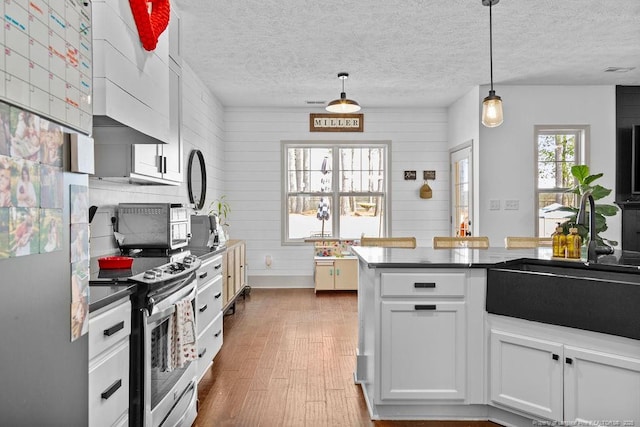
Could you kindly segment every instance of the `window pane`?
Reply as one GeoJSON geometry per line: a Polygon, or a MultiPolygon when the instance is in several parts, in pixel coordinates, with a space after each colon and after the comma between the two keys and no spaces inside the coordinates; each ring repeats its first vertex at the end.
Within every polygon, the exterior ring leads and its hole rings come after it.
{"type": "Polygon", "coordinates": [[[339,163],[341,172],[340,176],[339,189],[340,192],[380,192],[384,191],[384,156],[383,148],[375,147],[366,147],[362,148],[352,147],[339,149],[339,163]]]}
{"type": "Polygon", "coordinates": [[[576,147],[576,134],[558,133],[560,134],[538,134],[538,189],[570,188],[574,182],[570,172],[571,167],[575,165],[576,147]]]}
{"type": "Polygon", "coordinates": [[[572,215],[572,212],[562,211],[557,211],[556,209],[564,206],[568,207],[575,206],[575,196],[571,193],[563,193],[539,193],[538,197],[539,215],[539,221],[538,228],[540,237],[550,236],[556,228],[557,224],[566,222],[568,217],[572,215]]]}
{"type": "Polygon", "coordinates": [[[348,239],[353,238],[359,238],[364,234],[369,237],[384,237],[385,230],[384,223],[384,196],[375,197],[361,196],[340,196],[340,238],[348,239]]]}
{"type": "Polygon", "coordinates": [[[288,196],[288,239],[301,239],[311,237],[322,237],[324,232],[324,236],[332,236],[331,209],[331,201],[330,197],[324,197],[302,195],[298,196],[288,196]],[[325,218],[324,222],[319,218],[325,218]]]}
{"type": "Polygon", "coordinates": [[[288,148],[287,156],[288,192],[312,192],[331,191],[331,180],[332,150],[329,148],[288,148]]]}

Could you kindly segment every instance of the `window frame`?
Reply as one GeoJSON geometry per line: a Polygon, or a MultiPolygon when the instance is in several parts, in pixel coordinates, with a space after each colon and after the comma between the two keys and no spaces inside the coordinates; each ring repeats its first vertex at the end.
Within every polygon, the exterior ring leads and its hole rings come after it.
{"type": "MultiPolygon", "coordinates": [[[[288,185],[288,151],[292,148],[309,148],[318,149],[327,148],[333,151],[331,168],[333,175],[331,182],[332,189],[330,198],[332,207],[339,206],[340,197],[351,196],[371,196],[382,195],[384,200],[383,205],[384,213],[383,232],[386,237],[391,234],[391,173],[390,168],[391,164],[391,141],[386,140],[382,141],[315,141],[281,140],[281,242],[283,246],[304,244],[312,237],[300,238],[289,238],[288,200],[290,195],[298,194],[306,196],[326,195],[329,193],[311,192],[288,192],[288,185]],[[384,158],[383,166],[384,170],[384,187],[382,192],[339,192],[339,179],[334,178],[340,175],[339,162],[340,164],[339,148],[368,148],[383,148],[384,158]]],[[[331,215],[330,219],[331,223],[332,236],[325,239],[349,239],[340,237],[340,215],[331,215]]],[[[353,236],[354,239],[361,236],[353,236]]]]}
{"type": "MultiPolygon", "coordinates": [[[[575,134],[577,138],[575,150],[574,165],[583,164],[589,164],[589,155],[590,125],[534,125],[534,133],[533,137],[534,143],[534,154],[533,158],[534,168],[534,228],[535,236],[540,236],[539,218],[538,213],[540,209],[540,195],[546,193],[551,194],[564,192],[570,188],[540,189],[538,184],[539,174],[538,164],[539,162],[539,147],[538,140],[540,135],[554,135],[566,133],[575,134]]],[[[574,203],[578,203],[576,199],[574,203]]]]}

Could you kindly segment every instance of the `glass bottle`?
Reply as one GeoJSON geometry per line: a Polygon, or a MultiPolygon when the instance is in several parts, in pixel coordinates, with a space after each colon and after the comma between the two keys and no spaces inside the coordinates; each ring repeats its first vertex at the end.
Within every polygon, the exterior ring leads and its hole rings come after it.
{"type": "Polygon", "coordinates": [[[566,258],[567,242],[567,236],[563,232],[562,228],[559,224],[556,228],[554,233],[551,234],[552,240],[552,245],[553,257],[566,258]]]}
{"type": "Polygon", "coordinates": [[[567,242],[566,240],[567,248],[567,258],[576,259],[581,259],[581,254],[582,238],[578,233],[578,229],[574,227],[569,229],[570,233],[567,237],[567,242]]]}

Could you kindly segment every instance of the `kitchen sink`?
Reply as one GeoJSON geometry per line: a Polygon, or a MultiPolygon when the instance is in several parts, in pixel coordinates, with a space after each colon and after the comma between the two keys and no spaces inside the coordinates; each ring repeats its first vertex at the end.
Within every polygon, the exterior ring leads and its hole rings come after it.
{"type": "Polygon", "coordinates": [[[541,265],[524,262],[503,268],[488,268],[486,310],[490,313],[545,323],[599,332],[636,339],[640,339],[640,274],[598,270],[581,267],[541,265]]]}

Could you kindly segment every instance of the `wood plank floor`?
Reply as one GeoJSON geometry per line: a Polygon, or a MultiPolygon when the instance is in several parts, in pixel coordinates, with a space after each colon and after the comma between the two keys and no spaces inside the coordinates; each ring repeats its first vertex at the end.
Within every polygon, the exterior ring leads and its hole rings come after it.
{"type": "Polygon", "coordinates": [[[198,416],[193,427],[253,426],[322,426],[429,427],[498,426],[490,422],[371,421],[360,387],[354,383],[355,350],[357,343],[357,296],[355,292],[324,292],[315,294],[313,289],[253,289],[245,299],[237,301],[235,314],[224,317],[224,345],[214,360],[213,367],[207,372],[199,384],[198,395],[199,399],[198,416]]]}

